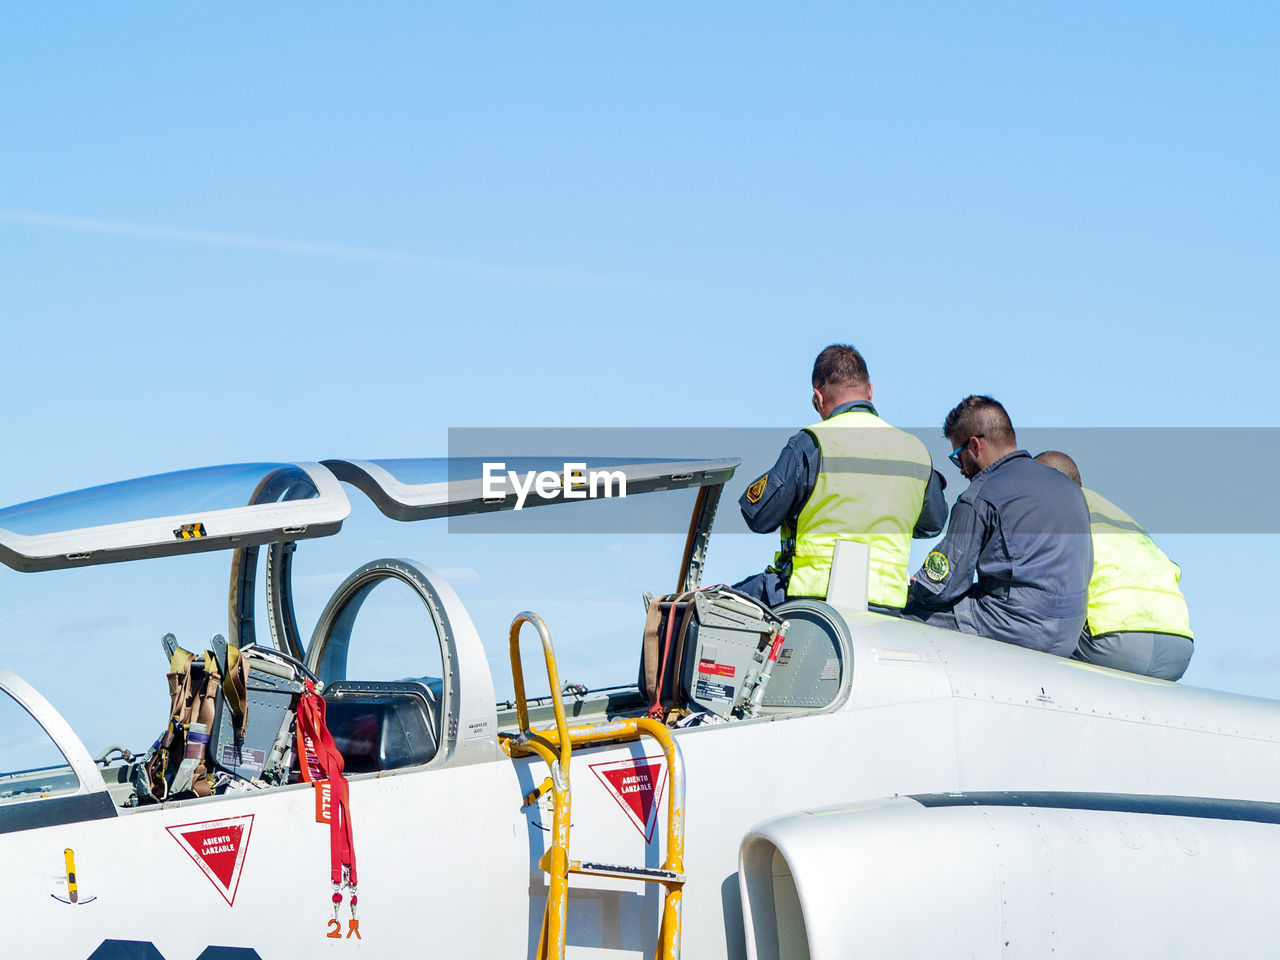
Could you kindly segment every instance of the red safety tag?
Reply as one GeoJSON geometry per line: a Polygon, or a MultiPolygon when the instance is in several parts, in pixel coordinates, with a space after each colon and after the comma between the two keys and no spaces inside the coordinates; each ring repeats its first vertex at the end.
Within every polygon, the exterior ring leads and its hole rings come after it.
{"type": "Polygon", "coordinates": [[[326,824],[331,824],[332,819],[331,812],[331,788],[330,781],[323,781],[313,782],[315,797],[315,817],[317,823],[326,824]]]}

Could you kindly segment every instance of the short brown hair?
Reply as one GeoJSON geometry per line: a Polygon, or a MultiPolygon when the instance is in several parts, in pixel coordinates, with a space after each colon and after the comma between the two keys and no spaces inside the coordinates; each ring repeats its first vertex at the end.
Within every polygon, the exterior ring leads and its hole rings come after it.
{"type": "Polygon", "coordinates": [[[990,396],[980,395],[969,395],[948,413],[944,423],[944,434],[948,440],[966,442],[970,437],[979,436],[998,444],[1016,444],[1016,435],[1009,417],[1004,407],[990,396]]]}
{"type": "Polygon", "coordinates": [[[863,387],[870,383],[864,358],[853,346],[842,344],[832,344],[824,349],[816,358],[813,368],[811,383],[815,388],[825,388],[829,386],[846,387],[863,387]]]}

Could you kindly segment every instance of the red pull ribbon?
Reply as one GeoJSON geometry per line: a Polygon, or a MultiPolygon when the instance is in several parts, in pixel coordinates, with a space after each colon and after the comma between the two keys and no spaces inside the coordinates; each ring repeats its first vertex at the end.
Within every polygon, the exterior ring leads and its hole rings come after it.
{"type": "Polygon", "coordinates": [[[315,692],[314,685],[309,679],[305,681],[306,691],[299,700],[297,715],[297,747],[302,778],[308,782],[326,780],[330,783],[331,803],[330,831],[331,837],[331,878],[335,888],[348,883],[353,889],[357,883],[356,863],[349,806],[348,782],[343,774],[344,762],[327,727],[325,700],[315,692]]]}

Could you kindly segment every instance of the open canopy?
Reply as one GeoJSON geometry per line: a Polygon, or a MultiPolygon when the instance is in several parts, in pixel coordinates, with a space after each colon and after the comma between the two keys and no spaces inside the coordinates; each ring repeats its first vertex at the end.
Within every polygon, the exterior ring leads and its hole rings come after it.
{"type": "Polygon", "coordinates": [[[341,480],[357,487],[389,518],[406,521],[560,504],[606,494],[617,496],[619,488],[615,475],[625,476],[625,496],[722,484],[731,477],[741,460],[629,460],[580,457],[547,458],[516,457],[503,459],[459,458],[380,460],[327,460],[323,462],[341,480]],[[547,475],[551,495],[538,495],[528,475],[547,475]],[[527,494],[522,498],[511,473],[525,486],[527,494]],[[563,479],[567,471],[570,483],[567,498],[563,479]],[[551,479],[562,477],[560,487],[551,487],[551,479]]]}
{"type": "MultiPolygon", "coordinates": [[[[507,471],[516,471],[522,484],[539,474],[569,476],[569,491],[589,496],[593,471],[607,472],[596,489],[610,483],[613,497],[620,493],[618,475],[625,479],[625,496],[693,487],[719,486],[732,476],[739,459],[614,461],[586,458],[512,458],[505,461],[444,459],[330,460],[318,463],[252,463],[200,468],[104,485],[0,509],[0,562],[20,571],[37,571],[323,537],[337,532],[351,509],[339,480],[352,484],[370,498],[388,518],[405,521],[568,503],[584,497],[564,497],[564,484],[541,496],[530,486],[523,497],[507,471]]],[[[543,490],[555,488],[549,477],[544,479],[543,490]]]]}
{"type": "Polygon", "coordinates": [[[351,509],[342,488],[330,472],[314,463],[250,463],[194,469],[115,483],[25,503],[0,510],[0,560],[18,570],[33,571],[255,545],[280,540],[296,540],[330,535],[338,530],[351,509]]]}

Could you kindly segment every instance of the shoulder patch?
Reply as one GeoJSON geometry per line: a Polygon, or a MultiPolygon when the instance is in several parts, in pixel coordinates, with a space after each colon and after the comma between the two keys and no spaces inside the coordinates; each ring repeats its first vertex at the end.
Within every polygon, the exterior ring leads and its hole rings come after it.
{"type": "Polygon", "coordinates": [[[768,482],[769,475],[766,473],[750,485],[747,489],[746,494],[746,498],[748,502],[753,504],[758,502],[762,497],[768,482]]]}
{"type": "Polygon", "coordinates": [[[932,551],[928,555],[923,566],[926,575],[932,582],[940,582],[946,579],[949,573],[949,563],[945,555],[938,551],[932,551]]]}

